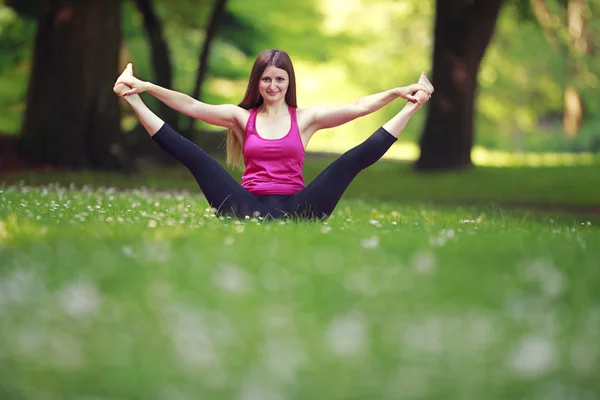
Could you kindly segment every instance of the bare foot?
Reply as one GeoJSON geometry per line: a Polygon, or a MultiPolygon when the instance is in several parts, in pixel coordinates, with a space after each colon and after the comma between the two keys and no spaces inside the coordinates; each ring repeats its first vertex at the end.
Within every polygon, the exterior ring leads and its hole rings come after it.
{"type": "Polygon", "coordinates": [[[118,96],[123,97],[123,94],[129,91],[130,89],[131,88],[123,83],[117,83],[113,88],[114,94],[115,92],[118,96]]]}
{"type": "Polygon", "coordinates": [[[426,87],[429,92],[430,96],[434,91],[435,89],[429,80],[427,76],[426,72],[422,72],[422,73],[418,81],[419,84],[421,84],[426,87]]]}
{"type": "Polygon", "coordinates": [[[122,97],[124,93],[132,89],[128,86],[118,81],[122,78],[128,78],[133,76],[133,68],[132,63],[128,63],[121,75],[117,78],[116,82],[113,88],[113,91],[118,95],[122,97]]]}
{"type": "Polygon", "coordinates": [[[418,84],[420,84],[427,88],[427,92],[423,91],[424,90],[419,90],[415,95],[420,104],[423,104],[429,100],[434,90],[433,86],[427,77],[427,76],[426,72],[422,72],[422,73],[418,81],[418,84]]]}

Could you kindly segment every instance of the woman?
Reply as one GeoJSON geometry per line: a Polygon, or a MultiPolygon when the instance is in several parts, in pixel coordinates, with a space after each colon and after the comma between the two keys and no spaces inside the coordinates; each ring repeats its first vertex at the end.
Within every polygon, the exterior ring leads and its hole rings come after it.
{"type": "Polygon", "coordinates": [[[333,211],[347,187],[358,173],[380,159],[395,141],[414,113],[430,98],[433,88],[423,72],[418,83],[371,95],[345,106],[297,108],[295,76],[291,60],[284,51],[264,50],[255,60],[244,99],[239,105],[209,105],[196,100],[189,96],[134,78],[131,63],[116,81],[114,91],[128,102],[154,141],[188,168],[195,178],[211,206],[218,215],[230,215],[240,218],[255,216],[277,218],[290,217],[304,219],[319,219],[328,217],[333,211]],[[305,188],[302,171],[306,146],[315,132],[322,129],[335,127],[376,111],[398,97],[409,100],[402,110],[361,144],[345,153],[328,167],[305,188]],[[181,136],[145,106],[138,94],[146,91],[170,107],[186,115],[229,129],[227,136],[227,162],[240,167],[242,158],[245,166],[241,185],[215,160],[195,145],[181,136]]]}

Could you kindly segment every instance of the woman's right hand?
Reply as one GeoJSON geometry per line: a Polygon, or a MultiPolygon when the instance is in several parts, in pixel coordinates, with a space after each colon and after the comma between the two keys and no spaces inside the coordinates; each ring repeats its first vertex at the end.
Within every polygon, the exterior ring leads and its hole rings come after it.
{"type": "Polygon", "coordinates": [[[115,83],[113,88],[114,92],[121,96],[125,96],[142,93],[148,90],[149,83],[140,80],[133,76],[133,67],[131,63],[129,63],[123,72],[119,77],[115,83]],[[123,91],[121,86],[118,85],[121,84],[126,85],[130,90],[123,91]]]}

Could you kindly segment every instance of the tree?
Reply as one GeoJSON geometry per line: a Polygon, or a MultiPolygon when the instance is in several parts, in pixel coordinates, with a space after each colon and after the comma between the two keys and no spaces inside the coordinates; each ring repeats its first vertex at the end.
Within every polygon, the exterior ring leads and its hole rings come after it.
{"type": "Polygon", "coordinates": [[[473,122],[478,72],[480,64],[495,28],[497,18],[504,0],[474,0],[467,2],[463,0],[437,0],[435,21],[432,81],[436,90],[429,104],[424,130],[420,140],[421,154],[415,166],[420,170],[441,170],[467,167],[471,165],[471,152],[473,141],[473,122]]]}
{"type": "Polygon", "coordinates": [[[531,0],[531,8],[549,44],[554,50],[563,53],[566,66],[566,78],[567,82],[564,89],[563,127],[569,137],[575,137],[580,129],[584,114],[584,106],[578,86],[578,78],[584,75],[588,70],[584,60],[589,54],[591,48],[588,21],[591,17],[591,11],[587,0],[568,0],[565,5],[564,0],[552,2],[554,7],[550,7],[547,0],[531,0]]]}
{"type": "MultiPolygon", "coordinates": [[[[227,0],[215,0],[206,31],[205,37],[203,43],[202,49],[200,53],[198,71],[192,97],[196,99],[200,99],[201,91],[209,67],[208,62],[211,46],[216,36],[221,16],[222,16],[227,0]]],[[[188,132],[192,132],[194,119],[190,117],[188,127],[188,132]]]]}
{"type": "Polygon", "coordinates": [[[83,2],[72,0],[48,0],[39,3],[37,29],[20,146],[21,157],[33,164],[47,164],[70,168],[94,168],[111,169],[121,167],[124,159],[118,99],[111,90],[118,72],[118,56],[121,37],[120,22],[120,0],[90,0],[83,2]]]}
{"type": "MultiPolygon", "coordinates": [[[[164,37],[162,25],[160,20],[155,11],[151,0],[134,0],[143,18],[145,31],[147,35],[151,53],[151,62],[156,82],[159,86],[172,89],[173,74],[171,60],[167,43],[164,37]]],[[[178,130],[178,112],[161,102],[159,105],[160,109],[160,114],[165,121],[176,130],[178,130]]]]}

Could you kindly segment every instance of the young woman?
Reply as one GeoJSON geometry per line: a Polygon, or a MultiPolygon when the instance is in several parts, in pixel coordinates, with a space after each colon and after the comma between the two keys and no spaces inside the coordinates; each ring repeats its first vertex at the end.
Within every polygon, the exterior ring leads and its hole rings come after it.
{"type": "Polygon", "coordinates": [[[430,97],[434,89],[423,72],[418,83],[367,96],[345,106],[297,108],[295,75],[291,60],[285,52],[271,49],[263,51],[257,58],[253,66],[245,96],[239,105],[209,105],[183,94],[134,78],[131,63],[116,81],[114,91],[131,105],[138,118],[155,142],[189,169],[217,215],[230,215],[239,218],[258,215],[267,218],[323,219],[331,214],[348,186],[358,173],[380,159],[395,141],[412,116],[430,97]],[[305,187],[302,175],[305,150],[311,138],[318,130],[335,127],[376,111],[399,97],[409,100],[403,109],[362,143],[342,155],[305,187]],[[184,114],[227,129],[227,163],[238,166],[245,165],[241,185],[215,160],[194,144],[181,136],[145,106],[138,94],[146,91],[170,107],[184,114]]]}

